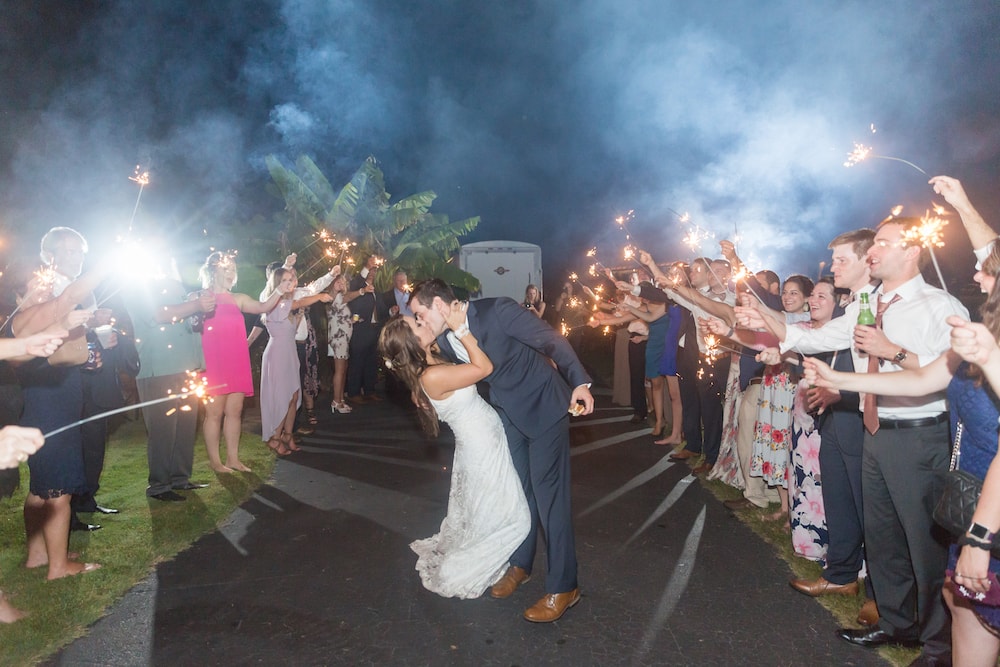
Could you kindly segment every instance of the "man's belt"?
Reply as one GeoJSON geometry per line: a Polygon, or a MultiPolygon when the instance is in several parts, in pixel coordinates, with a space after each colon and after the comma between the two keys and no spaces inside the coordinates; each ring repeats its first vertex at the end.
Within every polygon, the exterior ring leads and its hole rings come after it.
{"type": "Polygon", "coordinates": [[[948,413],[944,412],[934,417],[930,417],[914,419],[879,419],[879,425],[880,429],[904,429],[934,426],[942,423],[948,420],[948,413]]]}

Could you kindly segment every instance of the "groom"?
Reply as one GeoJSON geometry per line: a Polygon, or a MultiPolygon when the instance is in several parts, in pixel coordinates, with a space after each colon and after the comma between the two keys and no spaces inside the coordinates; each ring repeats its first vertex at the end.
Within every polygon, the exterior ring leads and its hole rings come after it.
{"type": "MultiPolygon", "coordinates": [[[[539,523],[547,541],[546,595],[523,614],[531,622],[553,622],[580,600],[577,578],[577,564],[571,512],[569,419],[568,408],[582,402],[582,415],[593,412],[593,398],[589,389],[591,379],[566,340],[540,319],[511,298],[480,299],[468,304],[467,324],[494,365],[494,370],[483,382],[489,387],[489,399],[503,421],[514,466],[520,478],[532,516],[530,534],[511,556],[509,570],[490,590],[494,598],[506,598],[530,578],[536,549],[539,523]]],[[[449,286],[438,278],[416,284],[408,304],[419,323],[432,329],[443,355],[453,361],[468,361],[463,346],[455,341],[445,322],[455,297],[449,286]]]]}

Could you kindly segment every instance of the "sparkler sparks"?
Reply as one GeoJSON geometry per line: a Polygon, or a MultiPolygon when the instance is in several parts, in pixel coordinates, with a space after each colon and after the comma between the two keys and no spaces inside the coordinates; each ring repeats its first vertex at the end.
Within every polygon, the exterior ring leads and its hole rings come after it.
{"type": "Polygon", "coordinates": [[[902,242],[904,246],[917,245],[928,249],[933,264],[942,289],[949,292],[935,254],[934,249],[944,247],[943,228],[949,222],[938,215],[931,215],[929,211],[921,218],[921,225],[902,232],[902,242]]]}
{"type": "MultiPolygon", "coordinates": [[[[183,400],[192,397],[206,402],[212,400],[208,395],[209,391],[222,387],[223,385],[216,387],[208,387],[206,378],[193,371],[187,371],[188,379],[180,391],[176,393],[168,392],[167,396],[137,404],[111,410],[65,425],[43,435],[46,440],[53,436],[86,423],[131,410],[170,401],[183,400]]],[[[190,410],[190,406],[182,406],[181,410],[190,410]]],[[[173,409],[167,413],[172,414],[173,409]]]]}
{"type": "Polygon", "coordinates": [[[127,232],[131,233],[133,227],[134,221],[139,205],[144,187],[149,184],[150,180],[148,171],[142,171],[140,165],[136,165],[133,175],[128,178],[139,185],[139,190],[135,204],[130,219],[127,232]]]}
{"type": "Polygon", "coordinates": [[[895,161],[903,163],[915,169],[921,173],[927,175],[926,171],[909,161],[896,157],[873,154],[873,148],[854,141],[854,148],[848,155],[847,159],[844,163],[844,167],[851,167],[870,158],[875,159],[881,159],[895,161]]]}

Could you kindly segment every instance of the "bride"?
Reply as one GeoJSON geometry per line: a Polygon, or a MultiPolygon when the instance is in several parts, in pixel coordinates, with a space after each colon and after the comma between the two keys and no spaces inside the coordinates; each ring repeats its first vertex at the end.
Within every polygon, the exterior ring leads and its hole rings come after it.
{"type": "Polygon", "coordinates": [[[379,348],[389,368],[409,385],[425,430],[432,436],[438,435],[438,419],[448,423],[455,436],[455,450],[447,513],[437,535],[411,543],[410,547],[418,556],[416,568],[426,589],[445,597],[476,598],[506,573],[509,557],[527,536],[530,524],[529,510],[509,453],[505,434],[499,415],[478,395],[475,384],[492,373],[493,365],[465,324],[465,304],[454,301],[447,324],[468,353],[469,363],[451,364],[437,354],[434,332],[411,317],[396,315],[387,322],[380,336],[379,348]]]}

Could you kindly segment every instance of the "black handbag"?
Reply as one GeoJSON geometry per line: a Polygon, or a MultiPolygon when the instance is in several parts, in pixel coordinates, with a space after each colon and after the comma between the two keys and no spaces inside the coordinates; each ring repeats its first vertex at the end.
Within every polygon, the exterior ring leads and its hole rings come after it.
{"type": "MultiPolygon", "coordinates": [[[[933,512],[933,519],[955,537],[962,538],[971,525],[982,489],[983,481],[970,473],[958,469],[963,423],[958,421],[951,459],[950,469],[944,476],[942,494],[933,512]]],[[[992,554],[1000,558],[1000,544],[994,536],[992,554]]]]}

